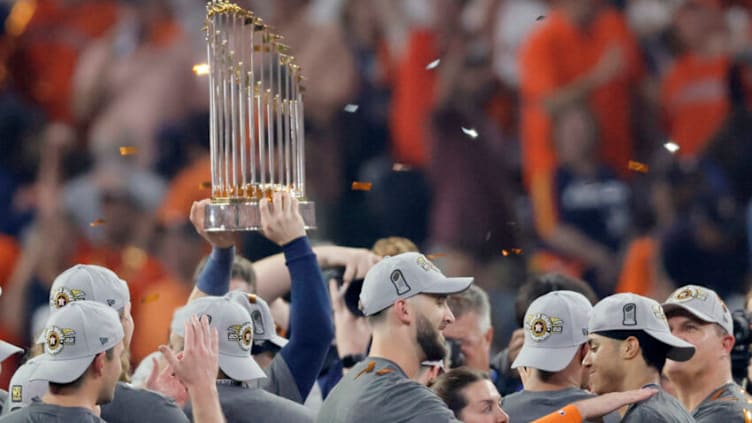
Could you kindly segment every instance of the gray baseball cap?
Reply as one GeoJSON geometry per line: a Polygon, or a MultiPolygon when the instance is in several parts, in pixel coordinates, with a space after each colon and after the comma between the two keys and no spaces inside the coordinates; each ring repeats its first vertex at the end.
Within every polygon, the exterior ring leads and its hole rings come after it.
{"type": "Polygon", "coordinates": [[[0,362],[5,360],[12,355],[20,353],[23,353],[23,349],[7,342],[0,340],[0,362]]]}
{"type": "Polygon", "coordinates": [[[28,361],[17,369],[10,380],[8,400],[3,410],[3,415],[7,414],[18,409],[25,407],[31,403],[32,399],[36,397],[40,398],[45,395],[48,389],[48,382],[43,380],[30,380],[31,375],[39,365],[39,359],[36,357],[28,361]]]}
{"type": "Polygon", "coordinates": [[[32,374],[29,380],[43,380],[63,384],[72,382],[83,374],[92,362],[96,355],[114,347],[122,341],[124,334],[121,322],[115,310],[101,303],[92,301],[74,301],[52,314],[45,325],[44,336],[44,354],[38,357],[39,362],[38,366],[32,374]]]}
{"type": "Polygon", "coordinates": [[[693,355],[696,347],[671,334],[663,309],[659,303],[653,299],[630,293],[621,293],[604,298],[594,306],[589,324],[589,333],[595,333],[609,331],[641,330],[658,341],[670,347],[667,357],[675,361],[688,361],[693,355]]]}
{"type": "Polygon", "coordinates": [[[557,372],[563,370],[571,362],[579,348],[587,342],[588,326],[593,307],[588,299],[578,292],[562,290],[550,292],[538,298],[531,303],[526,312],[524,322],[525,336],[523,346],[513,364],[511,368],[524,367],[529,367],[551,372],[557,372]]]}
{"type": "Polygon", "coordinates": [[[250,316],[253,326],[253,338],[255,344],[260,344],[267,341],[281,348],[285,347],[288,343],[287,339],[277,334],[274,320],[267,302],[262,298],[254,294],[249,294],[239,290],[233,290],[224,296],[244,307],[250,316]]]}
{"type": "Polygon", "coordinates": [[[208,316],[210,325],[219,331],[219,368],[231,379],[243,382],[267,377],[251,355],[254,333],[250,315],[243,307],[226,297],[204,297],[191,301],[179,312],[186,320],[191,316],[208,316]]]}
{"type": "Polygon", "coordinates": [[[88,300],[104,304],[119,312],[123,310],[126,303],[130,302],[130,295],[127,283],[116,275],[113,271],[102,266],[78,264],[66,270],[56,277],[50,290],[49,304],[52,309],[58,309],[73,301],[88,300]]]}
{"type": "Polygon", "coordinates": [[[704,287],[696,285],[686,285],[675,290],[663,304],[663,308],[666,313],[679,309],[685,310],[704,322],[715,323],[724,328],[729,334],[733,334],[733,323],[730,310],[714,290],[704,287]]]}
{"type": "Polygon", "coordinates": [[[389,307],[398,299],[406,299],[421,293],[428,294],[448,295],[464,291],[473,283],[473,277],[458,277],[448,278],[443,275],[440,270],[423,255],[415,252],[407,252],[398,255],[385,258],[371,268],[366,275],[360,295],[360,305],[364,315],[369,316],[377,313],[389,307]]]}

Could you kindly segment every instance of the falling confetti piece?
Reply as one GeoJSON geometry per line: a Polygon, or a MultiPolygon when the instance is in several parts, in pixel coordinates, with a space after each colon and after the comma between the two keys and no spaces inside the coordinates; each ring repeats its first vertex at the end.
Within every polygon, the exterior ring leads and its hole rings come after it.
{"type": "Polygon", "coordinates": [[[357,104],[347,104],[344,109],[345,112],[350,113],[356,113],[359,107],[357,104]]]}
{"type": "Polygon", "coordinates": [[[209,72],[209,65],[205,63],[201,63],[203,64],[197,64],[192,67],[193,71],[196,75],[200,76],[207,75],[209,72]]]}
{"type": "Polygon", "coordinates": [[[370,182],[360,182],[354,181],[352,184],[352,190],[359,191],[370,191],[372,187],[372,183],[370,182]]]}
{"type": "Polygon", "coordinates": [[[538,16],[536,20],[536,21],[540,21],[546,18],[544,17],[546,16],[540,15],[542,16],[538,16]]]}
{"type": "Polygon", "coordinates": [[[96,219],[96,220],[89,223],[90,227],[94,227],[102,225],[106,223],[106,220],[99,218],[101,219],[96,219]]]}
{"type": "Polygon", "coordinates": [[[428,260],[433,260],[444,257],[447,255],[443,253],[433,253],[435,254],[430,254],[426,255],[426,258],[430,259],[428,260]]]}
{"type": "Polygon", "coordinates": [[[680,149],[679,145],[672,141],[670,141],[666,143],[665,142],[664,147],[672,154],[673,154],[680,149]]]}
{"type": "Polygon", "coordinates": [[[506,257],[512,255],[520,255],[522,254],[522,250],[518,248],[512,248],[508,250],[504,249],[502,251],[502,255],[506,257]]]}
{"type": "Polygon", "coordinates": [[[503,249],[502,251],[502,255],[506,257],[507,255],[508,257],[509,253],[507,250],[503,249]]]}
{"type": "Polygon", "coordinates": [[[514,248],[510,251],[516,255],[520,255],[522,254],[522,250],[518,248],[514,248]]]}
{"type": "Polygon", "coordinates": [[[143,304],[151,303],[157,301],[159,298],[159,293],[154,293],[145,297],[141,302],[143,304]]]}
{"type": "Polygon", "coordinates": [[[124,146],[119,148],[121,157],[122,156],[133,155],[137,153],[137,147],[132,147],[124,146]]]}
{"type": "Polygon", "coordinates": [[[463,133],[467,135],[473,139],[476,139],[478,136],[478,132],[473,128],[467,128],[463,127],[461,128],[463,132],[463,133]]]}
{"type": "Polygon", "coordinates": [[[487,233],[485,237],[485,241],[489,241],[491,237],[491,233],[490,231],[488,232],[487,233]]]}
{"type": "Polygon", "coordinates": [[[398,172],[407,171],[411,170],[410,166],[400,163],[394,163],[392,169],[393,171],[398,172]]]}
{"type": "Polygon", "coordinates": [[[209,181],[205,181],[201,183],[200,183],[198,187],[199,190],[202,190],[211,189],[211,182],[209,181]]]}
{"type": "Polygon", "coordinates": [[[436,59],[427,65],[426,68],[428,70],[432,70],[438,67],[440,63],[440,59],[436,59]]]}
{"type": "Polygon", "coordinates": [[[639,162],[630,160],[628,164],[628,166],[629,170],[630,170],[643,173],[647,173],[649,168],[646,164],[639,162]]]}

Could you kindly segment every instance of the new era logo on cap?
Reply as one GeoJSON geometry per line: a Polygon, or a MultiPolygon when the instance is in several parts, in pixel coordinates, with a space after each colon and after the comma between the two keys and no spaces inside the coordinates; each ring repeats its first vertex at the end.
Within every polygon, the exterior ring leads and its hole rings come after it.
{"type": "Polygon", "coordinates": [[[415,252],[408,252],[385,258],[371,268],[365,278],[359,299],[362,311],[367,316],[375,314],[389,307],[399,299],[406,299],[419,294],[448,295],[463,291],[468,288],[473,281],[472,277],[456,278],[446,278],[438,268],[423,255],[415,252]]]}
{"type": "Polygon", "coordinates": [[[719,324],[728,334],[733,334],[733,323],[730,310],[715,291],[708,288],[696,285],[686,285],[675,290],[663,304],[663,309],[667,314],[679,310],[685,310],[700,320],[705,322],[719,324]]]}

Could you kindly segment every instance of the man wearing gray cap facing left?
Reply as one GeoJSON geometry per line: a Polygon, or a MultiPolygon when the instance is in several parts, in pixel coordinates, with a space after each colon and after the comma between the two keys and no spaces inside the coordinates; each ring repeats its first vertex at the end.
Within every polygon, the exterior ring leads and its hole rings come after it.
{"type": "Polygon", "coordinates": [[[384,259],[372,267],[366,275],[360,296],[361,307],[373,330],[373,339],[369,356],[350,370],[333,389],[322,405],[317,421],[329,423],[427,422],[436,423],[456,420],[453,414],[438,396],[413,379],[419,374],[422,361],[443,360],[446,354],[445,340],[441,330],[455,319],[447,304],[447,296],[467,289],[474,280],[470,278],[447,278],[422,254],[410,252],[384,259]]]}
{"type": "Polygon", "coordinates": [[[89,301],[77,301],[52,314],[45,325],[44,338],[44,354],[37,359],[39,363],[29,379],[49,381],[49,391],[40,402],[36,401],[24,408],[1,418],[0,422],[6,423],[46,421],[77,422],[104,422],[95,413],[97,405],[104,404],[112,400],[115,394],[115,387],[121,371],[120,358],[124,351],[123,341],[124,333],[116,312],[107,306],[89,301]]]}
{"type": "Polygon", "coordinates": [[[40,399],[47,393],[48,387],[47,381],[41,380],[30,381],[30,379],[33,373],[39,365],[40,360],[39,356],[31,359],[18,368],[11,379],[9,384],[10,394],[1,415],[9,414],[12,411],[18,410],[29,405],[35,397],[40,399]]]}
{"type": "MultiPolygon", "coordinates": [[[[524,319],[525,338],[523,346],[512,365],[513,369],[526,368],[528,375],[523,381],[524,390],[507,396],[502,399],[501,406],[510,416],[510,422],[528,422],[544,416],[573,402],[594,396],[580,388],[587,383],[587,374],[582,362],[588,350],[587,342],[588,326],[592,311],[592,305],[586,297],[576,292],[563,290],[548,293],[534,300],[527,309],[524,319]]],[[[604,422],[618,422],[620,418],[619,414],[613,413],[604,417],[604,422]]]]}
{"type": "Polygon", "coordinates": [[[696,349],[695,355],[689,360],[681,363],[668,359],[663,373],[673,382],[678,398],[691,413],[697,422],[709,423],[713,422],[744,423],[752,420],[752,398],[738,385],[733,381],[730,354],[735,342],[731,313],[714,290],[696,285],[687,285],[676,290],[663,305],[672,333],[676,336],[694,345],[696,349]]]}
{"type": "MultiPolygon", "coordinates": [[[[272,394],[254,385],[254,381],[267,377],[251,355],[254,327],[248,312],[241,306],[228,298],[220,297],[203,297],[192,301],[183,308],[182,313],[186,315],[207,316],[210,326],[219,332],[219,372],[216,383],[222,410],[228,422],[238,423],[251,422],[257,423],[288,422],[293,423],[314,421],[311,412],[302,405],[272,394]]],[[[190,417],[193,413],[190,403],[185,410],[190,417]]]]}
{"type": "Polygon", "coordinates": [[[50,290],[49,304],[53,313],[76,301],[85,300],[93,301],[109,307],[117,312],[124,334],[124,344],[126,351],[123,360],[123,370],[116,388],[115,400],[102,407],[101,417],[111,423],[128,423],[135,420],[141,423],[187,423],[188,419],[172,399],[150,390],[135,388],[126,382],[129,380],[127,355],[135,328],[131,312],[131,302],[129,288],[126,282],[111,270],[101,266],[84,264],[78,264],[64,271],[54,280],[50,290]]]}
{"type": "MultiPolygon", "coordinates": [[[[2,371],[2,361],[15,354],[23,353],[23,349],[4,341],[0,340],[0,374],[2,371]]],[[[4,408],[8,406],[6,404],[8,395],[6,391],[0,389],[0,413],[2,413],[4,408]]]]}
{"type": "MultiPolygon", "coordinates": [[[[616,294],[605,298],[594,306],[589,325],[588,343],[590,348],[582,363],[589,371],[591,391],[597,394],[626,391],[646,387],[660,388],[660,376],[667,358],[677,361],[688,361],[695,352],[694,346],[672,335],[661,305],[654,300],[635,294],[616,294]]],[[[661,390],[657,394],[622,411],[622,422],[635,423],[652,422],[682,423],[695,421],[677,399],[661,390]]]]}

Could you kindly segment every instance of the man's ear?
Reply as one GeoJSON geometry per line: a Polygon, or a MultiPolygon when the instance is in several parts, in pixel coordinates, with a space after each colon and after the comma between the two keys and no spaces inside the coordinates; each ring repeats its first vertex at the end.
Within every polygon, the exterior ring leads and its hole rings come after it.
{"type": "Polygon", "coordinates": [[[491,345],[492,343],[494,332],[492,325],[486,332],[483,336],[483,337],[488,345],[491,345]]]}
{"type": "Polygon", "coordinates": [[[733,335],[729,334],[725,334],[722,339],[722,342],[723,348],[725,352],[725,356],[729,355],[735,344],[735,339],[733,335]]]}
{"type": "Polygon", "coordinates": [[[107,360],[106,357],[106,352],[102,352],[97,354],[94,359],[90,367],[93,371],[95,376],[99,376],[103,374],[105,365],[107,360]]]}
{"type": "Polygon", "coordinates": [[[633,359],[641,354],[641,349],[638,338],[631,336],[625,340],[620,343],[619,350],[621,358],[629,360],[633,359]]]}
{"type": "Polygon", "coordinates": [[[399,299],[394,302],[393,309],[394,314],[398,321],[404,324],[411,324],[413,320],[413,313],[407,300],[403,299],[399,299]]]}

